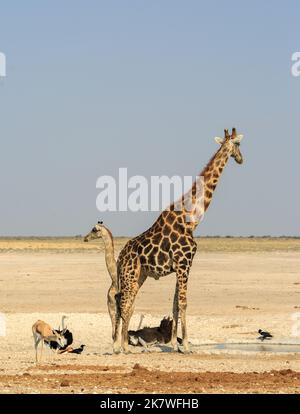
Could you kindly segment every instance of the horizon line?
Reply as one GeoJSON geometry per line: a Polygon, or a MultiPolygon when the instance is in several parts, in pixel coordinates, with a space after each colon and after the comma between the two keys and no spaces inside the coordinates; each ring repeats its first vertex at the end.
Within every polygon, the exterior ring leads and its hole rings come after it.
{"type": "MultiPolygon", "coordinates": [[[[299,239],[300,235],[282,235],[278,236],[274,235],[219,235],[198,235],[193,238],[243,238],[247,239],[256,238],[278,238],[299,239]]],[[[79,234],[77,235],[56,235],[52,236],[48,235],[32,235],[28,236],[18,235],[14,236],[4,235],[0,236],[0,240],[3,239],[52,239],[75,238],[80,239],[86,236],[79,234]]],[[[133,238],[137,236],[121,235],[113,235],[114,238],[133,238]]]]}

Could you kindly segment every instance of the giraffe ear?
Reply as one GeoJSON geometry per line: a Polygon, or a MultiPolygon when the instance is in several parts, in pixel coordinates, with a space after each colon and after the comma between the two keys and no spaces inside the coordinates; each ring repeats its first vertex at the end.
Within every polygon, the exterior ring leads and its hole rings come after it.
{"type": "Polygon", "coordinates": [[[232,141],[234,143],[240,143],[243,138],[243,134],[239,134],[241,135],[237,135],[232,141]]]}
{"type": "Polygon", "coordinates": [[[224,141],[224,139],[220,137],[215,137],[215,141],[219,144],[222,145],[224,141]]]}

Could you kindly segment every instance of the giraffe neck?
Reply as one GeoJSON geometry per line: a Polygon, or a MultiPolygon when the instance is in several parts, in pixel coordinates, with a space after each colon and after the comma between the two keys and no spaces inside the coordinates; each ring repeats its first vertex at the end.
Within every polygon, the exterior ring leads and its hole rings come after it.
{"type": "Polygon", "coordinates": [[[111,233],[108,229],[105,229],[102,234],[102,238],[104,243],[105,251],[105,258],[107,269],[110,275],[113,282],[116,286],[118,285],[117,280],[117,267],[115,258],[114,249],[113,237],[111,233]]]}
{"type": "Polygon", "coordinates": [[[183,209],[184,221],[186,223],[186,227],[191,229],[193,231],[202,219],[211,202],[213,194],[224,168],[228,161],[231,154],[231,144],[226,142],[221,146],[198,176],[191,189],[182,197],[181,202],[184,200],[184,205],[183,209]],[[186,200],[191,200],[190,202],[186,202],[186,200]]]}
{"type": "Polygon", "coordinates": [[[228,161],[231,154],[231,146],[224,144],[220,148],[215,154],[199,175],[203,177],[204,191],[204,213],[208,208],[212,199],[213,193],[216,187],[224,169],[228,161]]]}

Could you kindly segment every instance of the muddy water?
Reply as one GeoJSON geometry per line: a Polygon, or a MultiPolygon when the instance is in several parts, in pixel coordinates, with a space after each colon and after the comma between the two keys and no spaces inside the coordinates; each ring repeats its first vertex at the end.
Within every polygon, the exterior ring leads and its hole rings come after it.
{"type": "Polygon", "coordinates": [[[196,352],[207,351],[228,351],[251,352],[257,352],[280,353],[295,353],[300,352],[300,343],[293,343],[295,344],[287,343],[269,343],[266,342],[262,343],[223,343],[207,345],[199,345],[193,347],[196,352]]]}

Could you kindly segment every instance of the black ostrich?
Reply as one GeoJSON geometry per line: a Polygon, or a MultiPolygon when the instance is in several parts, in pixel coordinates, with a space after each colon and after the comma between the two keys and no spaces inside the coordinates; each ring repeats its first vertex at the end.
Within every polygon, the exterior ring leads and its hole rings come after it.
{"type": "MultiPolygon", "coordinates": [[[[172,334],[172,326],[173,322],[172,318],[168,317],[164,317],[160,322],[160,326],[156,327],[145,327],[140,329],[143,316],[142,315],[138,330],[134,331],[132,330],[128,331],[129,340],[129,344],[135,346],[142,346],[146,349],[148,345],[161,344],[166,344],[170,342],[172,334]]],[[[177,338],[178,343],[181,344],[182,342],[181,338],[177,338]]]]}
{"type": "Polygon", "coordinates": [[[60,351],[61,352],[66,351],[69,346],[73,343],[73,334],[68,329],[64,327],[64,321],[66,318],[65,314],[62,318],[62,329],[55,330],[55,332],[59,333],[65,340],[65,344],[62,348],[57,342],[51,341],[50,340],[49,345],[51,349],[60,351]]]}

